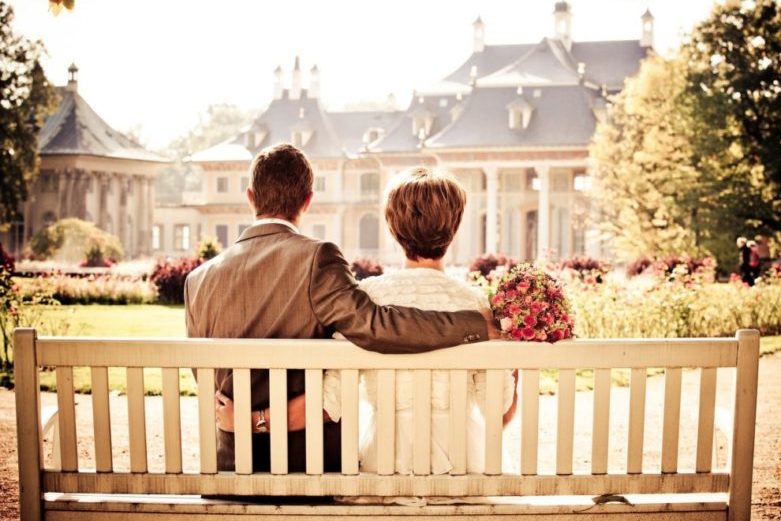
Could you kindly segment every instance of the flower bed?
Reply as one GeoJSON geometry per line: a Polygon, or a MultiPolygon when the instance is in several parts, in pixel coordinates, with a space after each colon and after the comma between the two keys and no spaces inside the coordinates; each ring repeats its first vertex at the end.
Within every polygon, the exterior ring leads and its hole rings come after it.
{"type": "Polygon", "coordinates": [[[157,295],[156,287],[144,277],[113,275],[91,275],[84,277],[75,277],[55,272],[50,274],[27,278],[17,278],[16,281],[24,298],[37,294],[48,294],[62,305],[79,304],[143,304],[155,302],[157,295]]]}

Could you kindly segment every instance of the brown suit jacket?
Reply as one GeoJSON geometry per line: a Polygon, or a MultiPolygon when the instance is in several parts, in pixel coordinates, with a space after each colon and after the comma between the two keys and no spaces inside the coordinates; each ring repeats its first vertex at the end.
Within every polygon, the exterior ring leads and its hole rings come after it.
{"type": "MultiPolygon", "coordinates": [[[[246,229],[236,243],[192,272],[186,280],[184,292],[188,336],[211,338],[330,338],[337,331],[362,348],[385,353],[413,353],[488,339],[485,321],[479,313],[472,311],[451,313],[429,312],[408,308],[375,305],[357,285],[347,262],[334,244],[315,240],[299,234],[280,224],[259,224],[246,229]]],[[[339,471],[339,426],[332,423],[324,426],[326,471],[339,471]]],[[[300,430],[289,434],[289,472],[305,471],[305,432],[300,430]]],[[[269,407],[268,370],[252,370],[252,410],[269,407]]],[[[220,431],[218,439],[218,464],[221,470],[231,470],[234,465],[233,435],[220,431]]],[[[254,471],[269,470],[268,435],[260,434],[253,437],[254,471]]],[[[288,371],[288,398],[304,394],[304,371],[288,371]]],[[[229,397],[233,396],[231,370],[217,370],[216,375],[217,388],[229,397]]]]}

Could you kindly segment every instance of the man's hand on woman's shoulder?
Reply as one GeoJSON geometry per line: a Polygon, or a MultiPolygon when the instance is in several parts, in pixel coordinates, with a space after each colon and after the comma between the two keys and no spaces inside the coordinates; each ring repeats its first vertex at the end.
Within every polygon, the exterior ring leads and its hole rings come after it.
{"type": "Polygon", "coordinates": [[[489,309],[484,309],[480,311],[484,318],[486,322],[486,326],[489,340],[496,340],[501,338],[501,332],[491,310],[489,309]]]}

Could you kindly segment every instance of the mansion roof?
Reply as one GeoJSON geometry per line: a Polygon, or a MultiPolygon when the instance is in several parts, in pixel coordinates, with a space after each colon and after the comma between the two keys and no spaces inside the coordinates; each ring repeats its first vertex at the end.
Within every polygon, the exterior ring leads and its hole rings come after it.
{"type": "MultiPolygon", "coordinates": [[[[319,70],[314,66],[309,95],[302,87],[298,58],[293,70],[290,90],[281,87],[282,68],[275,70],[275,99],[250,127],[228,141],[192,156],[193,162],[247,160],[260,149],[279,142],[293,142],[313,157],[334,158],[387,153],[415,153],[422,148],[521,147],[586,146],[591,139],[598,119],[604,115],[608,95],[620,91],[626,78],[635,74],[652,48],[652,19],[650,13],[644,16],[643,37],[639,40],[570,42],[568,24],[555,24],[567,30],[534,43],[503,45],[484,45],[482,20],[475,21],[475,49],[460,66],[433,85],[415,92],[408,107],[402,111],[327,112],[319,101],[319,70]]],[[[569,16],[569,9],[558,9],[553,16],[569,16]]]]}
{"type": "Polygon", "coordinates": [[[100,117],[78,93],[75,88],[75,80],[66,87],[57,87],[56,91],[60,98],[60,102],[55,112],[47,118],[39,134],[39,155],[90,155],[111,158],[161,162],[168,162],[166,158],[149,151],[123,134],[114,129],[100,117]]]}

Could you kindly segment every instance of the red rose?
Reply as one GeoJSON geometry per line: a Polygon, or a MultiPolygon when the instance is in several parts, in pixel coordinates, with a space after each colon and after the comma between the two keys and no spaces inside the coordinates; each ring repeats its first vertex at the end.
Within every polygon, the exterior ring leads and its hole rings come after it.
{"type": "Polygon", "coordinates": [[[542,303],[540,302],[532,302],[530,306],[531,312],[536,315],[537,314],[542,310],[542,303]]]}
{"type": "Polygon", "coordinates": [[[534,339],[536,334],[535,333],[534,329],[530,327],[526,327],[521,331],[524,339],[529,340],[530,340],[534,339]]]}
{"type": "Polygon", "coordinates": [[[513,328],[511,332],[512,339],[519,340],[522,338],[522,330],[519,328],[513,328]]]}
{"type": "Polygon", "coordinates": [[[560,330],[554,330],[550,332],[549,337],[549,338],[551,342],[555,342],[561,339],[562,335],[560,330]]]}
{"type": "Polygon", "coordinates": [[[536,325],[537,321],[535,317],[531,315],[528,315],[524,317],[523,322],[526,326],[532,327],[536,325]]]}

